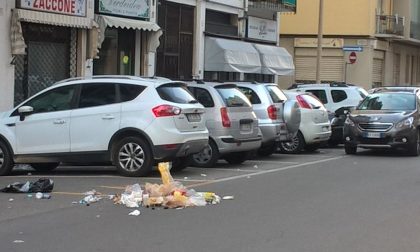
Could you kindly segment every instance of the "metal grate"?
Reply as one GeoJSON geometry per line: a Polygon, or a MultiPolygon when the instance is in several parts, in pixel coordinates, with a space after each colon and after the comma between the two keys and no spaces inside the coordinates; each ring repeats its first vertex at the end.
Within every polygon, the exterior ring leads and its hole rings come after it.
{"type": "Polygon", "coordinates": [[[14,106],[18,105],[19,104],[23,101],[24,101],[26,96],[25,97],[24,78],[24,69],[25,69],[24,65],[25,55],[16,55],[15,58],[15,67],[14,84],[15,82],[14,89],[14,106]]]}
{"type": "Polygon", "coordinates": [[[366,131],[379,131],[383,132],[389,130],[394,125],[391,123],[359,123],[358,125],[361,130],[366,131]]]}
{"type": "Polygon", "coordinates": [[[70,77],[72,78],[77,76],[77,29],[73,28],[71,29],[70,38],[70,77]]]}

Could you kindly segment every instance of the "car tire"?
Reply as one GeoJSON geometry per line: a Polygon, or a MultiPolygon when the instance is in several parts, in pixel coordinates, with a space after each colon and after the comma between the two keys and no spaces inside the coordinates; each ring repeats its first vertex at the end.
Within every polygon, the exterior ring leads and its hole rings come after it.
{"type": "Polygon", "coordinates": [[[0,176],[8,175],[11,171],[12,170],[14,165],[13,156],[10,150],[4,142],[0,141],[0,176]]]}
{"type": "Polygon", "coordinates": [[[241,164],[247,160],[249,159],[249,153],[247,152],[235,152],[233,153],[228,154],[223,158],[230,164],[241,164]]]}
{"type": "Polygon", "coordinates": [[[417,131],[416,138],[416,142],[410,145],[407,150],[409,156],[419,156],[420,154],[420,136],[419,138],[420,131],[417,131]]]}
{"type": "Polygon", "coordinates": [[[305,145],[305,141],[303,136],[301,132],[299,131],[292,139],[290,142],[281,142],[279,146],[279,149],[281,153],[292,154],[297,154],[301,152],[305,145]]]}
{"type": "Polygon", "coordinates": [[[36,171],[43,172],[52,171],[58,167],[60,163],[32,163],[30,164],[36,171]]]}
{"type": "Polygon", "coordinates": [[[320,148],[320,144],[309,144],[305,145],[304,149],[307,151],[313,152],[319,149],[320,148]]]}
{"type": "Polygon", "coordinates": [[[189,162],[192,166],[199,167],[209,168],[214,166],[217,162],[220,156],[218,148],[216,144],[213,140],[209,140],[208,144],[203,150],[198,153],[191,155],[189,159],[189,162]]]}
{"type": "Polygon", "coordinates": [[[266,146],[262,147],[256,151],[259,156],[267,157],[271,155],[277,151],[278,146],[277,142],[273,142],[266,146]]]}
{"type": "Polygon", "coordinates": [[[345,152],[346,154],[353,155],[357,153],[357,146],[349,145],[350,144],[345,144],[344,146],[345,152]]]}
{"type": "Polygon", "coordinates": [[[153,159],[151,150],[148,144],[144,139],[137,137],[125,137],[117,143],[114,147],[112,152],[114,165],[116,166],[119,173],[124,176],[133,177],[142,176],[146,175],[151,171],[152,167],[152,163],[153,159]]]}
{"type": "Polygon", "coordinates": [[[189,166],[189,161],[190,161],[189,157],[179,157],[181,158],[177,158],[173,160],[172,159],[172,164],[171,171],[177,172],[183,170],[189,166]]]}

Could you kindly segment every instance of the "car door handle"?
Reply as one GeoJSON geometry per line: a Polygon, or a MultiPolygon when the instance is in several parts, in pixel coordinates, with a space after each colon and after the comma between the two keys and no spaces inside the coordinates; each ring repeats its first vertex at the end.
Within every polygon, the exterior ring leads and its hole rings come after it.
{"type": "Polygon", "coordinates": [[[109,115],[105,115],[101,118],[104,120],[111,120],[116,118],[112,115],[107,114],[109,115]]]}
{"type": "Polygon", "coordinates": [[[64,124],[65,122],[66,121],[62,119],[58,119],[53,122],[55,124],[64,124]]]}

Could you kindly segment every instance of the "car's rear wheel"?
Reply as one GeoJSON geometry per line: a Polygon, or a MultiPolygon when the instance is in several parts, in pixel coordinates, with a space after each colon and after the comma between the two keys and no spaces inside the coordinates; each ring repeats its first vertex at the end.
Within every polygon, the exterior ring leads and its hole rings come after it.
{"type": "Polygon", "coordinates": [[[305,145],[305,141],[301,132],[299,131],[292,139],[291,141],[287,142],[281,142],[279,146],[280,152],[290,154],[295,154],[300,153],[303,148],[305,145]]]}
{"type": "Polygon", "coordinates": [[[228,154],[223,158],[230,164],[241,164],[247,160],[248,160],[249,156],[249,153],[247,152],[236,152],[228,154]]]}
{"type": "Polygon", "coordinates": [[[263,156],[269,156],[276,152],[278,146],[277,142],[274,142],[262,147],[257,151],[258,155],[263,156]]]}
{"type": "Polygon", "coordinates": [[[420,131],[417,131],[415,142],[410,145],[407,150],[409,155],[412,156],[419,156],[420,154],[420,135],[419,137],[420,131]]]}
{"type": "Polygon", "coordinates": [[[9,174],[12,169],[14,165],[13,158],[11,152],[4,142],[0,141],[0,176],[6,175],[9,174]]]}
{"type": "Polygon", "coordinates": [[[357,150],[357,146],[349,145],[350,144],[346,144],[344,145],[345,153],[348,154],[356,154],[357,150]]]}
{"type": "Polygon", "coordinates": [[[29,164],[37,171],[44,172],[51,171],[55,169],[59,166],[60,163],[31,163],[33,164],[29,164]]]}
{"type": "Polygon", "coordinates": [[[213,167],[217,162],[220,156],[217,145],[211,140],[209,140],[209,144],[200,152],[192,155],[189,160],[191,165],[193,166],[200,167],[207,167],[205,168],[213,167]]]}
{"type": "Polygon", "coordinates": [[[150,172],[152,168],[152,162],[153,158],[152,155],[151,150],[147,142],[141,138],[137,137],[125,137],[117,143],[113,149],[113,161],[116,166],[119,173],[123,175],[132,177],[137,176],[143,176],[150,172]]]}

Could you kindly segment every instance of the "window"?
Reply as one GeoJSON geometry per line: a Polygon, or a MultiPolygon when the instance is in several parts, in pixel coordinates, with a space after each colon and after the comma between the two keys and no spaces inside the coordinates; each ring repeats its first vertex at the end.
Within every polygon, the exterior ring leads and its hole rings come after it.
{"type": "Polygon", "coordinates": [[[79,104],[79,108],[84,108],[104,105],[116,103],[117,101],[116,99],[115,84],[109,83],[96,83],[92,84],[86,84],[82,85],[82,88],[80,96],[79,104]]]}
{"type": "Polygon", "coordinates": [[[386,110],[403,111],[412,110],[416,109],[416,102],[414,94],[407,94],[385,93],[380,93],[378,94],[374,94],[370,95],[364,99],[362,103],[358,106],[357,110],[386,110]]]}
{"type": "Polygon", "coordinates": [[[145,88],[144,86],[136,85],[124,84],[120,84],[120,96],[121,102],[125,102],[130,101],[136,98],[145,88]]]}
{"type": "Polygon", "coordinates": [[[323,104],[327,104],[328,102],[328,101],[325,90],[306,90],[304,91],[309,92],[316,96],[323,104]]]}
{"type": "Polygon", "coordinates": [[[266,87],[269,92],[269,94],[271,98],[274,103],[281,103],[287,100],[287,98],[283,92],[276,86],[266,86],[266,87]]]}
{"type": "Polygon", "coordinates": [[[345,91],[341,90],[331,90],[331,94],[333,102],[336,103],[340,102],[346,99],[347,99],[347,95],[345,91]]]}
{"type": "Polygon", "coordinates": [[[306,102],[308,102],[310,104],[311,108],[316,109],[324,108],[324,105],[315,97],[311,95],[303,95],[304,98],[306,102]]]}
{"type": "Polygon", "coordinates": [[[178,83],[173,83],[169,84],[163,85],[157,88],[157,91],[160,97],[164,100],[176,103],[184,104],[191,103],[197,103],[197,102],[192,95],[188,90],[184,84],[178,83]]]}
{"type": "MultiPolygon", "coordinates": [[[[68,110],[72,108],[71,104],[76,87],[76,85],[72,85],[70,86],[66,86],[53,89],[47,92],[35,97],[23,105],[25,106],[29,106],[33,107],[33,113],[40,113],[58,111],[68,110]]],[[[13,114],[16,115],[16,110],[13,114]]]]}
{"type": "Polygon", "coordinates": [[[223,99],[227,107],[250,107],[251,105],[246,96],[234,86],[230,85],[224,85],[220,86],[217,86],[216,89],[223,99]]]}
{"type": "Polygon", "coordinates": [[[251,103],[252,104],[261,104],[261,101],[257,94],[251,89],[250,88],[242,87],[238,87],[238,88],[248,99],[251,103]]]}
{"type": "Polygon", "coordinates": [[[214,102],[210,94],[207,90],[200,88],[189,87],[189,89],[194,95],[194,96],[198,101],[200,103],[205,107],[214,107],[214,102]]]}

